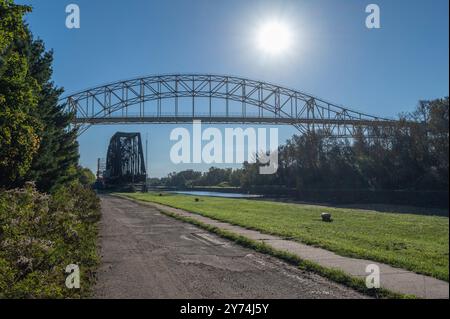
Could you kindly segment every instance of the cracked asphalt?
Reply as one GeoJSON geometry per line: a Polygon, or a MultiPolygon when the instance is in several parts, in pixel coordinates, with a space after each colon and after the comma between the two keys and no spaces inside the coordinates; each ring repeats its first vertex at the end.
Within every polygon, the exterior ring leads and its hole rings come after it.
{"type": "Polygon", "coordinates": [[[351,289],[312,273],[303,271],[276,258],[255,252],[187,223],[163,215],[156,209],[112,196],[101,196],[103,218],[100,223],[100,246],[102,263],[98,271],[98,279],[94,291],[94,298],[157,299],[173,298],[182,299],[227,298],[233,299],[244,298],[302,299],[333,298],[364,298],[366,297],[351,289]]]}

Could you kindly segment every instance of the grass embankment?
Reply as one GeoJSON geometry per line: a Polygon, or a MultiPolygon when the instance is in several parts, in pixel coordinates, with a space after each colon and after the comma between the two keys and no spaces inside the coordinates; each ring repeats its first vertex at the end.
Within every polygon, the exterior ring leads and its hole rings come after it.
{"type": "Polygon", "coordinates": [[[333,251],[341,255],[359,258],[365,258],[399,267],[448,281],[449,257],[449,223],[447,217],[442,217],[389,213],[384,213],[356,209],[334,208],[313,205],[293,204],[253,200],[200,197],[200,201],[196,202],[193,196],[173,194],[165,194],[161,196],[155,193],[143,194],[123,194],[123,195],[140,200],[158,203],[196,213],[209,217],[266,233],[280,236],[333,251]],[[331,223],[323,223],[320,216],[322,212],[330,212],[335,220],[331,223]]]}
{"type": "Polygon", "coordinates": [[[93,191],[78,184],[71,184],[59,189],[50,195],[40,193],[30,184],[24,189],[8,191],[0,191],[0,298],[13,298],[17,299],[28,298],[82,298],[90,295],[96,267],[99,261],[97,253],[97,222],[100,217],[100,207],[99,200],[93,191]],[[65,272],[67,265],[76,264],[80,270],[80,289],[68,289],[65,284],[67,274],[65,272]]]}

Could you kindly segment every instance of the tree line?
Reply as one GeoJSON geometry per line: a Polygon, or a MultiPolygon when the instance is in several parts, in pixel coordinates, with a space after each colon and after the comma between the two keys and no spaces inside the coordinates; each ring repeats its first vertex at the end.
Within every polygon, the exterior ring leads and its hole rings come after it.
{"type": "Polygon", "coordinates": [[[53,51],[47,51],[42,40],[34,38],[28,27],[23,21],[23,15],[31,11],[30,6],[16,5],[10,0],[0,0],[0,188],[10,189],[23,186],[26,181],[34,181],[39,191],[48,192],[58,186],[74,180],[84,173],[78,166],[78,156],[77,131],[68,129],[73,115],[64,112],[63,106],[58,103],[63,90],[55,85],[51,79],[52,75],[53,51]]]}
{"type": "Polygon", "coordinates": [[[63,91],[51,81],[52,73],[53,52],[46,50],[42,40],[34,38],[28,26],[23,21],[24,15],[32,10],[29,6],[16,5],[12,0],[0,0],[0,298],[79,298],[87,296],[94,281],[94,273],[99,260],[97,253],[97,222],[100,217],[100,203],[95,193],[87,185],[93,182],[93,173],[78,166],[79,157],[76,130],[69,129],[72,115],[64,112],[63,106],[57,103],[63,91]],[[81,265],[83,284],[80,290],[68,290],[65,285],[65,269],[70,264],[81,265]]]}
{"type": "Polygon", "coordinates": [[[416,191],[427,190],[448,190],[449,166],[449,97],[428,101],[420,101],[416,109],[412,112],[400,115],[397,124],[389,130],[382,130],[374,128],[369,137],[360,128],[353,139],[340,139],[318,132],[313,132],[301,135],[295,135],[279,148],[279,169],[275,175],[259,175],[260,164],[244,163],[240,170],[222,169],[213,167],[204,173],[191,170],[170,174],[167,178],[152,180],[152,184],[176,187],[211,186],[231,186],[245,189],[266,186],[270,189],[279,188],[301,190],[329,190],[334,189],[357,190],[412,190],[416,191]]]}

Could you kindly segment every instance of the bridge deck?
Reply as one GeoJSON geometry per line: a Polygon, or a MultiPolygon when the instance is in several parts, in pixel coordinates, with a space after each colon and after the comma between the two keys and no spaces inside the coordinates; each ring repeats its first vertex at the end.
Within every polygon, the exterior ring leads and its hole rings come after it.
{"type": "Polygon", "coordinates": [[[264,124],[273,124],[292,125],[296,124],[315,125],[330,125],[343,126],[347,125],[356,126],[394,126],[398,124],[398,121],[375,120],[325,119],[308,119],[286,118],[264,117],[213,117],[206,116],[186,117],[172,117],[168,116],[160,117],[128,117],[79,118],[74,119],[76,124],[122,124],[137,123],[141,124],[150,123],[191,123],[195,120],[200,120],[207,123],[214,123],[229,124],[238,123],[243,124],[247,123],[264,124]]]}

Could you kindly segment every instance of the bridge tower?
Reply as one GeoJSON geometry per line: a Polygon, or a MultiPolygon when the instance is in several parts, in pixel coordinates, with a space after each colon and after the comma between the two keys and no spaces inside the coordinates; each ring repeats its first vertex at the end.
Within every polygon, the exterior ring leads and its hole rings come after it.
{"type": "Polygon", "coordinates": [[[104,180],[107,187],[115,187],[138,186],[145,187],[146,183],[146,176],[147,176],[143,152],[142,142],[140,133],[128,133],[118,132],[111,138],[107,154],[106,164],[106,168],[104,176],[104,180]]]}

